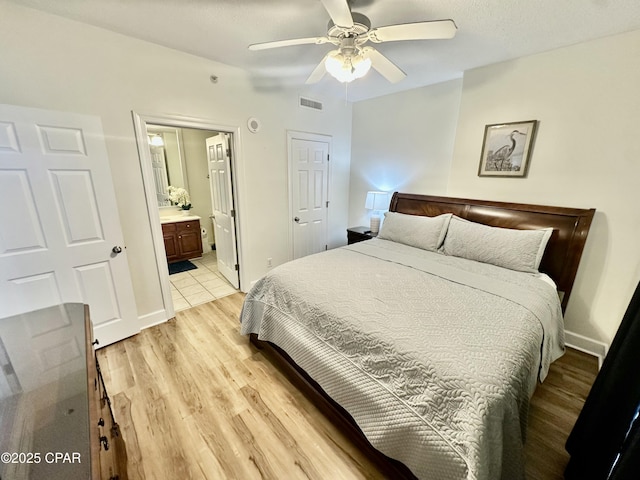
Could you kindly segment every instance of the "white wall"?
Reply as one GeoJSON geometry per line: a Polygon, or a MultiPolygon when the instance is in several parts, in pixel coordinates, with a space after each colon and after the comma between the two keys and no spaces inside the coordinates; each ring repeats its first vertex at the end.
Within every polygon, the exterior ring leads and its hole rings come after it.
{"type": "Polygon", "coordinates": [[[608,343],[613,337],[640,276],[640,251],[638,247],[640,191],[640,94],[640,30],[466,72],[448,194],[456,196],[597,209],[565,318],[567,330],[608,343]],[[484,125],[530,119],[540,122],[527,179],[481,178],[477,176],[484,125]]]}
{"type": "Polygon", "coordinates": [[[452,155],[462,86],[462,79],[443,83],[359,102],[353,105],[353,125],[349,217],[349,226],[369,225],[367,211],[364,207],[367,190],[397,191],[437,195],[445,194],[452,155]]]}
{"type": "Polygon", "coordinates": [[[298,95],[305,92],[283,90],[257,91],[245,72],[214,62],[0,0],[0,102],[4,103],[89,114],[101,117],[118,201],[119,212],[127,249],[139,317],[145,318],[163,310],[134,132],[131,111],[146,115],[175,115],[215,124],[241,127],[239,167],[239,214],[246,285],[266,273],[266,258],[271,257],[276,265],[289,259],[286,130],[291,129],[333,135],[332,180],[329,217],[330,246],[342,245],[347,218],[351,125],[351,107],[342,101],[324,99],[323,113],[298,108],[298,95]],[[262,129],[256,134],[249,133],[245,123],[252,115],[262,120],[262,129]],[[219,76],[219,84],[210,83],[211,74],[219,76]]]}
{"type": "MultiPolygon", "coordinates": [[[[640,140],[640,30],[465,72],[461,90],[455,81],[357,103],[353,111],[352,167],[349,224],[363,224],[365,220],[363,205],[366,189],[382,187],[419,193],[597,209],[565,318],[567,330],[597,342],[611,343],[635,287],[640,279],[640,251],[637,238],[640,233],[640,140]],[[540,123],[527,179],[481,177],[477,175],[485,124],[538,119],[540,123]],[[455,147],[449,147],[454,133],[455,147]]],[[[586,342],[585,348],[599,347],[592,342],[586,342]]]]}

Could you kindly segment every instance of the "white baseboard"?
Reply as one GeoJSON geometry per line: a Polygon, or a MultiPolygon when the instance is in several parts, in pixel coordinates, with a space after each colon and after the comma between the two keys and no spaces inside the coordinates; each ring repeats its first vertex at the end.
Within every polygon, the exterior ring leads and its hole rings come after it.
{"type": "Polygon", "coordinates": [[[568,331],[565,331],[565,342],[567,346],[591,355],[597,357],[599,369],[602,365],[602,363],[608,351],[609,345],[599,341],[594,340],[576,333],[568,331]]]}
{"type": "Polygon", "coordinates": [[[141,330],[166,322],[168,319],[166,310],[163,309],[138,317],[139,325],[141,330]]]}

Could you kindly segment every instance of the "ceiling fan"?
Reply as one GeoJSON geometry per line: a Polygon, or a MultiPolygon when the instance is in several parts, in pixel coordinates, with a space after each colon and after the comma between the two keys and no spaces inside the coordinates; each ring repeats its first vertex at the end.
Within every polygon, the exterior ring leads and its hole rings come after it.
{"type": "Polygon", "coordinates": [[[256,51],[295,45],[312,44],[320,45],[329,43],[339,47],[329,52],[306,80],[307,84],[317,83],[328,72],[341,82],[350,82],[365,75],[372,66],[391,83],[396,83],[407,77],[405,73],[385,56],[371,46],[365,46],[366,42],[379,43],[393,41],[440,39],[454,38],[457,28],[453,20],[426,21],[371,28],[371,21],[364,15],[351,11],[347,0],[320,0],[330,16],[327,35],[322,37],[311,37],[252,44],[248,49],[256,51]]]}

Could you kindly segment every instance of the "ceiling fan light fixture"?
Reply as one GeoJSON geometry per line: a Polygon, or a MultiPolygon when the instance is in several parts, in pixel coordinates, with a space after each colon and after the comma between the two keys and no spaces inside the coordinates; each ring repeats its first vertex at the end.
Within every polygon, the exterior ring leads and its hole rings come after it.
{"type": "Polygon", "coordinates": [[[356,78],[360,78],[367,74],[370,69],[372,65],[371,59],[364,57],[361,53],[352,59],[352,65],[355,77],[356,78]]]}
{"type": "Polygon", "coordinates": [[[365,58],[361,53],[354,56],[346,56],[338,51],[328,55],[325,61],[325,68],[334,78],[343,83],[348,83],[367,74],[371,67],[371,59],[365,58]]]}
{"type": "Polygon", "coordinates": [[[314,69],[304,84],[314,84],[320,81],[327,71],[340,82],[347,83],[366,75],[372,66],[387,80],[392,83],[398,83],[406,77],[406,73],[372,46],[364,46],[368,42],[377,43],[417,40],[448,39],[454,37],[457,29],[454,21],[450,19],[404,23],[372,28],[370,20],[363,14],[351,11],[351,0],[320,0],[330,17],[326,36],[288,39],[252,44],[248,46],[250,50],[260,50],[299,45],[316,44],[314,45],[331,44],[339,48],[328,53],[314,69]]]}

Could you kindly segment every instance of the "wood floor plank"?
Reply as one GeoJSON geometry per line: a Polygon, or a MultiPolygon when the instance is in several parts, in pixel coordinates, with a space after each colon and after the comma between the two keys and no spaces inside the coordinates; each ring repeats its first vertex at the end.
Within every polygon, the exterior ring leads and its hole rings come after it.
{"type": "MultiPolygon", "coordinates": [[[[294,386],[289,381],[274,365],[258,351],[254,356],[247,360],[253,364],[251,368],[257,380],[254,384],[258,390],[269,393],[263,395],[264,402],[274,411],[279,412],[279,418],[291,428],[308,450],[312,445],[316,447],[318,456],[326,452],[327,461],[321,465],[330,464],[334,469],[339,468],[337,464],[356,465],[358,475],[354,478],[362,478],[362,472],[365,478],[383,478],[375,466],[330,420],[320,413],[314,404],[294,386]],[[285,388],[273,388],[274,383],[285,388]],[[372,472],[373,476],[369,477],[368,472],[372,472]]],[[[341,471],[342,475],[347,474],[341,471]]]]}
{"type": "MultiPolygon", "coordinates": [[[[383,475],[369,459],[297,389],[286,378],[271,361],[239,334],[238,320],[244,295],[236,294],[179,313],[173,320],[148,329],[135,336],[97,351],[115,413],[127,445],[129,476],[132,480],[195,479],[215,480],[224,479],[383,479],[383,475]]],[[[597,363],[594,357],[569,349],[565,356],[553,364],[547,380],[538,386],[531,403],[525,453],[528,480],[560,480],[568,458],[563,446],[597,373],[597,363]]]]}
{"type": "Polygon", "coordinates": [[[114,410],[114,415],[118,420],[123,438],[126,438],[126,445],[128,456],[128,476],[129,480],[141,480],[145,478],[143,463],[142,453],[140,449],[136,428],[137,424],[131,416],[131,401],[125,392],[120,392],[112,396],[112,403],[114,410]]]}

